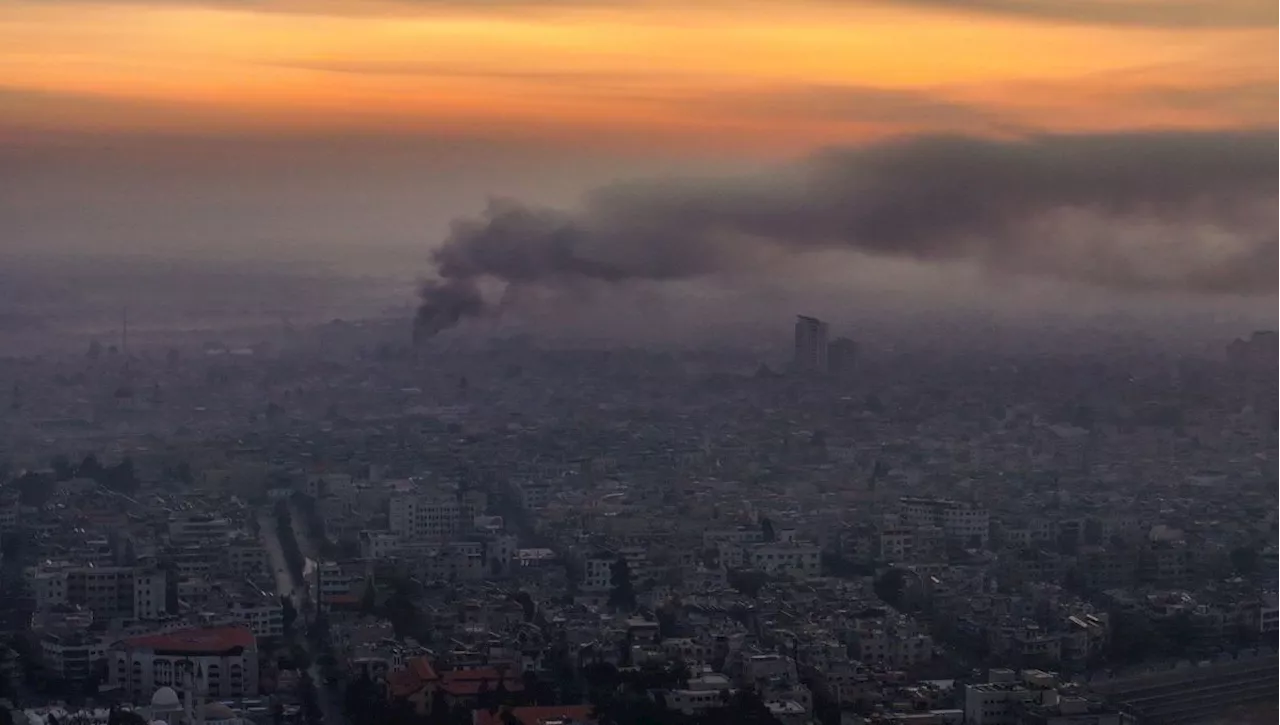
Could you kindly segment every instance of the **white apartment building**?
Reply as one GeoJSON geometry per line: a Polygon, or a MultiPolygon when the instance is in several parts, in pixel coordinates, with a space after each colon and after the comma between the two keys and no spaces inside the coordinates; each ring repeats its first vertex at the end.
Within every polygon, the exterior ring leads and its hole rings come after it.
{"type": "Polygon", "coordinates": [[[270,567],[268,556],[265,549],[258,543],[235,543],[226,548],[225,556],[226,566],[229,571],[239,577],[250,577],[267,573],[270,567]]]}
{"type": "Polygon", "coordinates": [[[254,634],[247,626],[186,629],[126,639],[111,645],[106,654],[110,685],[120,688],[136,702],[146,702],[158,687],[181,685],[184,668],[191,667],[200,673],[206,681],[208,695],[214,699],[252,697],[258,694],[258,653],[254,634]]]}
{"type": "Polygon", "coordinates": [[[7,504],[0,503],[0,534],[11,532],[17,529],[20,519],[20,504],[16,501],[11,504],[7,504]]]}
{"type": "Polygon", "coordinates": [[[70,681],[80,681],[88,679],[93,675],[99,662],[105,658],[107,653],[107,644],[80,632],[60,635],[50,633],[41,638],[41,655],[44,665],[61,678],[70,681]]]}
{"type": "Polygon", "coordinates": [[[335,562],[329,561],[321,564],[318,569],[319,591],[322,599],[334,596],[343,596],[357,593],[357,585],[363,581],[363,575],[355,572],[335,562]]]}
{"type": "Polygon", "coordinates": [[[670,690],[665,693],[666,706],[687,715],[693,715],[711,709],[724,706],[734,693],[731,681],[724,675],[717,673],[707,673],[689,679],[686,688],[670,690]]]}
{"type": "Polygon", "coordinates": [[[936,527],[942,529],[946,536],[966,542],[976,540],[984,547],[988,542],[990,530],[990,515],[987,510],[975,504],[948,499],[911,497],[902,497],[900,501],[900,510],[904,523],[912,527],[936,527]]]}
{"type": "Polygon", "coordinates": [[[37,609],[46,609],[68,603],[67,583],[68,583],[67,571],[45,571],[41,570],[34,573],[30,578],[30,583],[37,609]]]}
{"type": "Polygon", "coordinates": [[[703,531],[703,548],[711,548],[723,543],[728,543],[739,545],[762,543],[764,539],[763,531],[760,527],[748,528],[711,530],[703,531]]]}
{"type": "Polygon", "coordinates": [[[587,557],[584,567],[584,574],[580,589],[586,592],[604,592],[612,589],[612,568],[617,559],[616,555],[604,553],[587,557]]]}
{"type": "Polygon", "coordinates": [[[241,603],[232,606],[229,611],[230,614],[248,626],[258,641],[268,638],[278,638],[284,636],[283,613],[282,605],[277,601],[265,601],[260,603],[252,604],[241,603]]]}
{"type": "Polygon", "coordinates": [[[169,538],[171,543],[179,546],[197,544],[208,541],[225,541],[228,537],[232,528],[230,522],[226,519],[203,514],[190,514],[177,517],[169,522],[169,538]]]}
{"type": "Polygon", "coordinates": [[[366,530],[359,533],[359,541],[362,558],[376,560],[388,558],[394,553],[399,546],[400,542],[397,534],[390,531],[380,531],[366,530]]]}
{"type": "Polygon", "coordinates": [[[763,543],[749,546],[746,553],[746,560],[752,568],[772,573],[788,574],[793,576],[806,577],[819,576],[821,572],[820,548],[814,544],[794,543],[763,543]]]}
{"type": "Polygon", "coordinates": [[[912,529],[895,527],[885,529],[879,532],[877,539],[877,547],[876,552],[879,558],[894,562],[911,561],[914,557],[914,535],[912,529]]]}
{"type": "Polygon", "coordinates": [[[988,683],[966,685],[964,695],[964,722],[968,725],[1016,725],[1019,719],[1017,706],[1021,703],[1040,701],[1048,692],[1057,695],[1055,679],[1047,673],[1036,670],[1028,670],[1021,673],[1021,678],[1011,670],[990,670],[988,683]]]}
{"type": "Polygon", "coordinates": [[[134,576],[134,567],[123,567],[105,566],[103,567],[80,567],[66,570],[66,597],[68,603],[80,605],[92,609],[97,617],[104,618],[132,615],[135,601],[133,584],[134,576]]]}
{"type": "Polygon", "coordinates": [[[460,531],[461,507],[456,499],[449,497],[427,497],[414,494],[403,494],[392,497],[389,509],[389,529],[402,540],[445,539],[460,531]]]}
{"type": "Polygon", "coordinates": [[[308,476],[303,485],[302,491],[307,495],[313,498],[319,498],[330,495],[341,495],[353,488],[353,477],[347,474],[335,473],[323,474],[308,476]]]}
{"type": "Polygon", "coordinates": [[[743,660],[743,676],[748,682],[759,683],[765,680],[775,680],[785,682],[797,682],[797,670],[795,662],[790,658],[774,653],[751,655],[743,660]]]}
{"type": "Polygon", "coordinates": [[[545,507],[551,498],[551,485],[544,481],[526,481],[514,484],[522,507],[528,510],[535,510],[545,507]]]}
{"type": "Polygon", "coordinates": [[[166,590],[166,574],[161,570],[136,570],[133,580],[133,593],[134,597],[133,614],[135,619],[146,621],[154,621],[167,615],[166,590]]]}

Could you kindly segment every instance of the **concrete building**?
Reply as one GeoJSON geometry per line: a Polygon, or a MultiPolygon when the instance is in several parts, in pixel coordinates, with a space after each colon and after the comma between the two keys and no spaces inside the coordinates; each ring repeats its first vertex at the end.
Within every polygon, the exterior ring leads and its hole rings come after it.
{"type": "Polygon", "coordinates": [[[362,558],[375,560],[387,558],[399,547],[399,538],[395,533],[388,531],[380,531],[366,530],[360,532],[358,539],[362,558]]]}
{"type": "Polygon", "coordinates": [[[169,536],[171,543],[180,546],[195,544],[210,541],[225,541],[231,531],[231,524],[227,519],[205,514],[194,514],[175,518],[169,522],[169,536]]]}
{"type": "Polygon", "coordinates": [[[165,572],[158,570],[152,569],[136,571],[133,578],[133,615],[135,619],[146,621],[152,621],[162,618],[167,614],[166,597],[166,586],[167,580],[165,572]]]}
{"type": "Polygon", "coordinates": [[[900,513],[905,524],[912,527],[939,527],[950,538],[967,543],[975,540],[980,546],[987,546],[990,533],[990,516],[988,510],[971,503],[939,498],[903,497],[900,501],[900,513]]]}
{"type": "Polygon", "coordinates": [[[106,654],[109,665],[109,683],[124,690],[136,702],[143,702],[159,687],[180,685],[186,668],[198,668],[207,680],[207,690],[210,697],[217,698],[251,697],[258,695],[258,653],[254,634],[247,626],[181,630],[126,639],[111,645],[106,654]]]}
{"type": "Polygon", "coordinates": [[[584,565],[584,574],[581,589],[587,592],[601,592],[608,591],[612,586],[612,568],[618,558],[616,554],[600,553],[587,558],[584,565]]]}
{"type": "Polygon", "coordinates": [[[461,507],[457,499],[446,497],[431,497],[412,494],[405,494],[392,497],[389,510],[389,529],[402,540],[445,539],[458,532],[461,518],[461,507]]]}
{"type": "Polygon", "coordinates": [[[817,576],[821,573],[820,549],[817,545],[798,543],[762,543],[748,546],[746,560],[752,568],[773,573],[781,573],[804,577],[809,576],[817,576]]]}
{"type": "Polygon", "coordinates": [[[133,616],[135,602],[134,571],[132,567],[84,567],[67,570],[66,598],[68,603],[80,605],[92,610],[98,618],[123,617],[133,616]]]}
{"type": "Polygon", "coordinates": [[[98,663],[106,657],[107,647],[103,642],[82,632],[72,632],[60,634],[48,634],[41,638],[40,645],[42,662],[46,668],[60,678],[67,681],[77,682],[91,679],[97,673],[98,663]]]}
{"type": "Polygon", "coordinates": [[[68,603],[67,593],[68,578],[67,571],[37,571],[31,576],[30,583],[37,609],[46,609],[68,603]]]}
{"type": "Polygon", "coordinates": [[[816,318],[800,315],[796,319],[794,334],[794,350],[793,365],[796,372],[825,373],[828,369],[828,324],[816,318]]]}

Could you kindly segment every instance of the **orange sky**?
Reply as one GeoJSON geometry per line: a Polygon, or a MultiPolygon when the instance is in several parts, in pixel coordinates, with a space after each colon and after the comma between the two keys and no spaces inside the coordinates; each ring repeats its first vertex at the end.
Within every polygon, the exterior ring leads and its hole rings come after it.
{"type": "Polygon", "coordinates": [[[786,0],[771,2],[643,0],[312,0],[58,0],[10,0],[0,5],[0,126],[11,129],[218,134],[261,130],[274,133],[383,132],[556,140],[610,139],[610,143],[698,147],[711,144],[792,151],[830,143],[921,131],[1004,133],[1162,128],[1275,127],[1277,120],[1277,6],[1270,0],[786,0]]]}

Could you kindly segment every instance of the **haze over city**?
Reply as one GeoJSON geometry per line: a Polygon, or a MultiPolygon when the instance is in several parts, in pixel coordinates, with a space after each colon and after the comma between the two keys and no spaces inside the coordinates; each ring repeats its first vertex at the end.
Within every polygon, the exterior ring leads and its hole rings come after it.
{"type": "Polygon", "coordinates": [[[0,0],[0,725],[1247,725],[1276,722],[1280,637],[1277,441],[1280,16],[1271,0],[0,0]]]}
{"type": "MultiPolygon", "coordinates": [[[[813,267],[822,267],[846,307],[885,291],[936,294],[938,278],[955,280],[972,300],[993,295],[1007,309],[1010,289],[1080,283],[1088,296],[1117,290],[1234,299],[1205,302],[1247,316],[1268,315],[1273,297],[1275,182],[1266,160],[1276,151],[1275,9],[1262,2],[705,2],[553,0],[529,2],[23,2],[0,7],[0,150],[7,192],[0,204],[7,256],[196,260],[210,264],[282,262],[343,277],[374,275],[361,299],[325,307],[324,316],[348,316],[411,300],[416,279],[436,276],[433,249],[453,250],[443,272],[506,282],[509,269],[462,269],[456,220],[496,215],[576,228],[555,243],[613,280],[704,278],[705,286],[806,291],[813,267]],[[812,251],[842,247],[862,253],[815,257],[812,251]]],[[[503,234],[528,257],[544,238],[506,223],[503,234]]],[[[491,246],[490,250],[509,268],[518,255],[491,246]]],[[[126,306],[128,295],[111,294],[111,308],[126,306]]],[[[137,300],[138,325],[149,302],[137,300]]]]}

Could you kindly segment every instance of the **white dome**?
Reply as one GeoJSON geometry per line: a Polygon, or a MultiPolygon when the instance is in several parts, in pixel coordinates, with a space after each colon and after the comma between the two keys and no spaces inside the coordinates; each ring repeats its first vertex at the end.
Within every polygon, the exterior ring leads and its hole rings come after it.
{"type": "Polygon", "coordinates": [[[175,690],[170,687],[160,687],[153,695],[151,702],[152,709],[165,710],[177,710],[181,709],[179,697],[175,690]]]}

